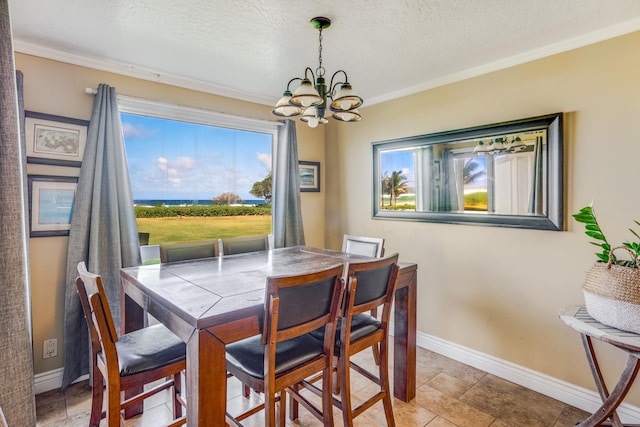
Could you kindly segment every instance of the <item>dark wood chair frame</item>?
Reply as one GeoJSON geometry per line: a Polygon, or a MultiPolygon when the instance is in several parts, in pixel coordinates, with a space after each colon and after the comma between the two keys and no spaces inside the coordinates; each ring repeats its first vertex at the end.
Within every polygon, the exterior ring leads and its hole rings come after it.
{"type": "Polygon", "coordinates": [[[332,377],[332,366],[336,326],[344,284],[342,277],[344,269],[343,264],[317,272],[300,275],[273,277],[267,279],[262,341],[264,348],[264,359],[265,373],[264,378],[256,378],[227,364],[227,370],[245,385],[258,392],[264,393],[264,403],[234,417],[227,414],[226,423],[233,426],[242,426],[239,422],[265,408],[265,427],[275,426],[275,403],[280,403],[279,424],[284,427],[286,408],[284,394],[288,392],[295,401],[302,405],[326,426],[333,426],[332,396],[330,391],[322,395],[322,409],[318,408],[306,398],[289,387],[318,372],[331,391],[332,377]],[[301,324],[280,329],[279,324],[280,313],[288,308],[281,304],[280,290],[288,288],[324,281],[332,278],[334,282],[333,291],[327,312],[321,316],[301,324]],[[296,338],[323,327],[325,328],[325,338],[323,344],[323,353],[311,360],[277,375],[275,373],[276,346],[280,342],[296,338]]]}
{"type": "Polygon", "coordinates": [[[182,406],[187,406],[181,395],[181,373],[186,367],[186,359],[151,370],[131,375],[121,376],[116,345],[118,337],[106,296],[101,277],[87,271],[83,261],[78,267],[79,276],[76,280],[77,290],[88,326],[91,349],[91,363],[92,403],[89,425],[93,427],[99,427],[101,419],[106,418],[108,427],[118,427],[122,425],[122,411],[162,391],[173,387],[173,407],[174,421],[167,427],[175,427],[186,424],[186,419],[182,414],[182,406]],[[144,392],[121,400],[121,392],[133,389],[139,389],[145,385],[165,378],[169,379],[144,392]],[[106,411],[103,411],[104,382],[106,383],[107,403],[106,411]],[[87,290],[88,285],[92,287],[91,291],[87,290]]]}
{"type": "MultiPolygon", "coordinates": [[[[383,402],[386,421],[389,427],[395,427],[391,397],[389,374],[388,340],[389,324],[393,298],[399,270],[397,263],[398,254],[394,254],[388,257],[374,261],[353,263],[349,264],[347,272],[347,284],[340,322],[340,347],[334,351],[334,367],[337,378],[337,385],[332,391],[336,394],[340,394],[340,399],[334,398],[332,403],[341,410],[343,415],[344,426],[353,427],[353,419],[361,414],[379,401],[383,402]],[[358,284],[357,274],[361,272],[386,268],[390,266],[390,270],[386,288],[383,294],[373,299],[355,304],[358,284]],[[350,378],[350,369],[353,369],[380,386],[381,390],[354,409],[351,401],[350,378]],[[380,321],[380,327],[376,330],[351,342],[351,325],[353,316],[369,312],[382,306],[382,315],[380,321]],[[350,360],[351,356],[373,346],[380,348],[377,376],[350,360]]],[[[322,393],[325,388],[324,382],[321,390],[313,384],[320,378],[316,376],[302,381],[294,386],[295,389],[306,388],[316,394],[322,393]]],[[[290,410],[290,417],[293,421],[298,418],[297,405],[293,401],[290,410]]]]}

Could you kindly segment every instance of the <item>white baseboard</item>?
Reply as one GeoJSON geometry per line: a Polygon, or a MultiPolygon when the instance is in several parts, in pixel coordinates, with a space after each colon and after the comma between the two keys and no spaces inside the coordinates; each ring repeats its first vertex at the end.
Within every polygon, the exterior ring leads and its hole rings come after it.
{"type": "MultiPolygon", "coordinates": [[[[528,388],[567,404],[592,413],[600,407],[601,401],[597,393],[521,366],[441,339],[421,332],[417,332],[416,343],[420,347],[430,350],[512,382],[528,388]]],[[[53,370],[35,375],[34,380],[36,394],[51,390],[60,388],[62,383],[63,368],[53,370]]],[[[616,410],[623,423],[637,423],[640,418],[640,408],[624,403],[616,410]]],[[[77,381],[88,379],[88,375],[81,376],[77,381]]],[[[392,324],[390,330],[394,331],[392,324]]]]}
{"type": "MultiPolygon", "coordinates": [[[[588,412],[592,413],[600,407],[602,402],[598,394],[592,391],[512,363],[441,339],[418,331],[416,341],[418,346],[427,349],[494,375],[588,412]]],[[[640,408],[624,403],[616,410],[623,423],[637,423],[640,418],[640,408]]]]}
{"type": "MultiPolygon", "coordinates": [[[[48,391],[61,388],[64,368],[59,368],[53,370],[38,374],[34,375],[34,388],[35,394],[39,394],[48,391]]],[[[89,374],[79,377],[75,382],[77,382],[85,380],[89,378],[89,374]]]]}

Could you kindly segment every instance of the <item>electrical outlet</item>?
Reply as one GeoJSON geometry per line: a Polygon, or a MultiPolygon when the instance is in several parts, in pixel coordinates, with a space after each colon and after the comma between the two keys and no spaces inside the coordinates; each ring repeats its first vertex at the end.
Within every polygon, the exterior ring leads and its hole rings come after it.
{"type": "Polygon", "coordinates": [[[43,343],[43,359],[49,358],[58,356],[57,355],[57,339],[48,339],[50,340],[45,340],[43,343]]]}

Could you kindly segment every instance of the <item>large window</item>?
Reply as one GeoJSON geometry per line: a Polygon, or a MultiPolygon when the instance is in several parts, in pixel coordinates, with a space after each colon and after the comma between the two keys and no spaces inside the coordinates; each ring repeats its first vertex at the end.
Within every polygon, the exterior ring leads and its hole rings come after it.
{"type": "Polygon", "coordinates": [[[226,115],[212,112],[121,97],[119,103],[131,184],[139,232],[149,237],[149,244],[210,239],[258,234],[271,234],[272,225],[270,204],[271,194],[272,155],[276,123],[226,115]]]}

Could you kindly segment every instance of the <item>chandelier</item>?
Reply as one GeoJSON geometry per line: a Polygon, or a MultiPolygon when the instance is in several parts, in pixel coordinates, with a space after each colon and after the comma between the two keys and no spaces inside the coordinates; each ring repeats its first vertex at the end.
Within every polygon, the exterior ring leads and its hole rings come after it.
{"type": "Polygon", "coordinates": [[[473,150],[473,153],[477,153],[478,155],[491,154],[504,154],[515,153],[525,151],[532,151],[533,147],[532,145],[528,145],[518,136],[510,138],[508,137],[499,137],[492,139],[487,142],[480,140],[473,150]]]}
{"type": "Polygon", "coordinates": [[[305,67],[304,78],[296,77],[289,81],[285,90],[272,112],[275,115],[283,117],[295,117],[300,116],[300,120],[307,123],[310,127],[314,128],[321,124],[328,123],[325,113],[327,109],[327,97],[331,100],[329,107],[333,119],[348,122],[354,122],[362,119],[357,109],[364,101],[354,93],[344,70],[338,70],[332,76],[328,87],[325,78],[325,69],[322,64],[322,31],[331,25],[330,19],[323,17],[314,17],[310,22],[319,32],[319,65],[314,72],[310,67],[305,67]],[[290,85],[296,81],[300,81],[300,84],[294,92],[290,92],[290,85]],[[344,81],[340,81],[340,75],[344,75],[344,81]]]}

